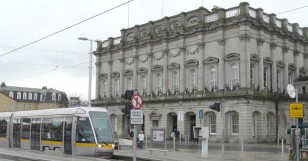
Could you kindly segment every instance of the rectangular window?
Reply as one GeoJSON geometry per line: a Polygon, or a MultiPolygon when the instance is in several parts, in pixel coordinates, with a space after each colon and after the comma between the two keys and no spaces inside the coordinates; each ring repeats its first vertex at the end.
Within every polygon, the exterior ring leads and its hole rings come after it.
{"type": "Polygon", "coordinates": [[[154,127],[158,127],[158,120],[152,120],[152,126],[154,127]]]}
{"type": "Polygon", "coordinates": [[[306,94],[306,87],[304,86],[302,86],[302,94],[306,94]]]}
{"type": "Polygon", "coordinates": [[[0,122],[0,137],[1,137],[5,138],[6,137],[6,133],[7,129],[8,119],[1,119],[0,122]]]}
{"type": "Polygon", "coordinates": [[[24,139],[30,139],[30,123],[31,119],[27,119],[29,118],[25,119],[22,119],[22,127],[21,138],[24,139]]]}
{"type": "Polygon", "coordinates": [[[216,134],[216,117],[214,115],[210,115],[210,119],[209,117],[210,121],[210,133],[212,134],[216,134]]]}
{"type": "Polygon", "coordinates": [[[232,115],[231,118],[232,133],[233,134],[238,134],[239,132],[239,131],[238,116],[236,115],[232,115]]]}
{"type": "Polygon", "coordinates": [[[76,136],[76,143],[95,143],[94,135],[93,132],[92,127],[90,123],[90,121],[88,117],[78,117],[77,119],[76,136]]]}

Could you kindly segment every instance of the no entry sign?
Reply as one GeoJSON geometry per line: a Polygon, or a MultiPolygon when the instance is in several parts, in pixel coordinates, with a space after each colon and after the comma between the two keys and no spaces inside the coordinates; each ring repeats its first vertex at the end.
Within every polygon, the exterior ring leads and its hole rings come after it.
{"type": "Polygon", "coordinates": [[[142,105],[143,105],[143,101],[142,97],[138,94],[134,94],[132,97],[131,101],[131,105],[132,105],[134,109],[141,109],[142,105]]]}

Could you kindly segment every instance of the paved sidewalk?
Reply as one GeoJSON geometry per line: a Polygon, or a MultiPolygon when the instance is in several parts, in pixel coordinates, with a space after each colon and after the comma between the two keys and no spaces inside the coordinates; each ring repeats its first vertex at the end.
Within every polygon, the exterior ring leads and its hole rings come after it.
{"type": "MultiPolygon", "coordinates": [[[[239,144],[227,143],[225,145],[225,149],[232,148],[234,149],[234,145],[236,150],[225,150],[224,155],[224,160],[227,161],[288,161],[288,151],[284,149],[284,155],[281,149],[278,145],[270,144],[244,144],[244,151],[238,150],[239,144]],[[264,151],[253,151],[254,148],[261,149],[265,149],[264,151]],[[271,152],[266,152],[266,149],[273,149],[272,150],[267,150],[271,152]],[[249,151],[245,151],[245,148],[250,149],[249,151]]],[[[156,151],[152,151],[152,155],[150,155],[150,151],[143,149],[142,150],[138,149],[137,152],[137,158],[140,158],[161,161],[218,161],[222,160],[221,143],[210,143],[209,149],[209,153],[208,158],[203,158],[201,154],[201,149],[192,149],[189,147],[193,145],[184,145],[184,147],[182,143],[178,151],[174,151],[170,148],[165,157],[165,152],[156,151]],[[215,147],[215,146],[219,147],[214,149],[210,147],[215,147]],[[216,150],[220,147],[220,150],[216,150]]],[[[115,150],[115,155],[126,156],[132,157],[132,147],[122,147],[122,150],[115,150]]],[[[288,149],[288,144],[285,149],[288,149]]]]}

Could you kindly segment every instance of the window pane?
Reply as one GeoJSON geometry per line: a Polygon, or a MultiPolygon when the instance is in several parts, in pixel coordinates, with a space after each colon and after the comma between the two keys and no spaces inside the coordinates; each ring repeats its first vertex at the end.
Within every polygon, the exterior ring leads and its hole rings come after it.
{"type": "Polygon", "coordinates": [[[7,129],[8,119],[1,119],[0,124],[0,137],[6,137],[6,133],[7,129]]]}
{"type": "Polygon", "coordinates": [[[113,143],[113,137],[112,130],[109,118],[107,113],[105,112],[95,112],[91,111],[93,112],[89,112],[91,120],[92,120],[93,125],[94,129],[97,139],[98,143],[113,143]]]}
{"type": "Polygon", "coordinates": [[[30,135],[30,119],[22,119],[22,131],[21,138],[24,139],[29,139],[30,135]]]}
{"type": "Polygon", "coordinates": [[[76,137],[76,143],[95,143],[94,135],[92,130],[92,126],[91,125],[88,117],[78,117],[77,120],[76,137]]]}

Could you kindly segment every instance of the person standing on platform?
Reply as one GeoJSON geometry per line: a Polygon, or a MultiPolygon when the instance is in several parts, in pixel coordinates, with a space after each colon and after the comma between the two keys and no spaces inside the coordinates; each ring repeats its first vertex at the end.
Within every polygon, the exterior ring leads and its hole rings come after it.
{"type": "Polygon", "coordinates": [[[175,134],[176,142],[179,142],[180,137],[180,133],[178,129],[175,131],[175,134]]]}
{"type": "Polygon", "coordinates": [[[140,147],[141,150],[143,147],[144,140],[144,136],[143,131],[140,131],[140,134],[138,136],[140,147]]]}

